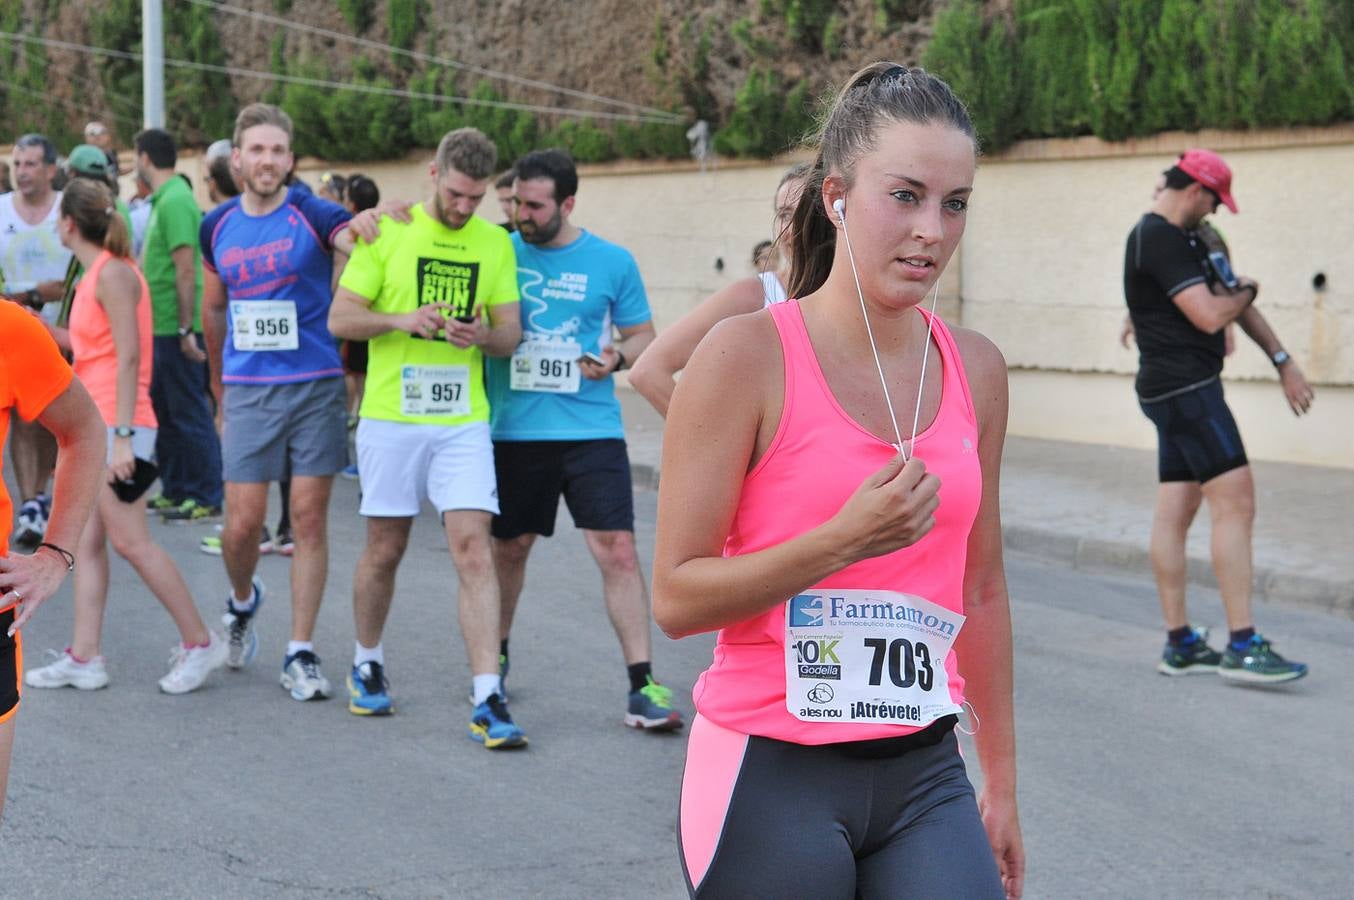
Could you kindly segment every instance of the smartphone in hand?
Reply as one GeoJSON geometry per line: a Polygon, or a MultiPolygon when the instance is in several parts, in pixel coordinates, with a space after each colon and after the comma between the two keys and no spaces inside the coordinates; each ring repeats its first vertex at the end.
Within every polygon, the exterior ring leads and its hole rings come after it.
{"type": "Polygon", "coordinates": [[[589,352],[584,352],[580,358],[580,361],[588,361],[600,366],[606,366],[607,364],[605,360],[598,354],[588,351],[589,352]]]}

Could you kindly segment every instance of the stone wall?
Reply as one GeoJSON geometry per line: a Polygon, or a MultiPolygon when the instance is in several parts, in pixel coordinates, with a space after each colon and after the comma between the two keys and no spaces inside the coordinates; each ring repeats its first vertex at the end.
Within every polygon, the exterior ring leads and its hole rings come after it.
{"type": "MultiPolygon", "coordinates": [[[[1130,227],[1147,208],[1154,179],[1187,146],[1208,146],[1223,154],[1232,167],[1239,216],[1222,211],[1213,219],[1231,245],[1236,270],[1261,282],[1260,308],[1318,388],[1312,414],[1297,421],[1286,408],[1269,362],[1243,334],[1225,368],[1228,395],[1253,458],[1354,467],[1354,260],[1354,125],[1268,132],[1172,134],[1112,145],[1094,138],[1025,142],[980,163],[965,241],[942,281],[942,310],[948,319],[987,333],[1002,348],[1012,369],[1011,434],[1150,447],[1155,434],[1136,406],[1131,385],[1137,354],[1118,345],[1117,334],[1124,314],[1122,278],[1124,244],[1130,227]],[[1312,287],[1318,272],[1326,277],[1324,291],[1312,287]]],[[[770,236],[774,189],[794,158],[768,163],[720,163],[705,170],[688,163],[583,167],[574,221],[631,249],[639,263],[660,330],[715,290],[750,274],[753,244],[770,236]]],[[[426,156],[391,162],[333,167],[344,174],[361,170],[376,180],[384,197],[420,198],[430,191],[426,156]]],[[[325,165],[303,159],[300,173],[315,185],[325,165]]],[[[495,222],[501,218],[490,194],[480,212],[495,222]]],[[[184,158],[182,166],[198,182],[196,159],[184,158]]]]}

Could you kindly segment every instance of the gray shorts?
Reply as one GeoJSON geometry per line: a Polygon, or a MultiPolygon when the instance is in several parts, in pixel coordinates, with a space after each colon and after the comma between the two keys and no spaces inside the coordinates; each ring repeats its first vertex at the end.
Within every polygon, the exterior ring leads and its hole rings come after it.
{"type": "Polygon", "coordinates": [[[333,476],[347,465],[347,422],[345,386],[342,378],[334,377],[306,382],[266,385],[227,384],[224,388],[222,452],[224,481],[235,483],[263,483],[279,481],[288,474],[300,476],[333,476]]]}

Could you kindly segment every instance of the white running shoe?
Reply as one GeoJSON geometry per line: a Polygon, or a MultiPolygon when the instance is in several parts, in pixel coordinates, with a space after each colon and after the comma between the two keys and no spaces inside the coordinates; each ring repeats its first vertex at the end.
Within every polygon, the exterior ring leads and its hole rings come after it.
{"type": "Polygon", "coordinates": [[[320,669],[320,660],[312,651],[301,650],[285,660],[280,679],[281,686],[290,691],[291,698],[302,702],[310,700],[328,698],[331,693],[331,685],[320,669]]]}
{"type": "Polygon", "coordinates": [[[109,682],[104,657],[99,656],[83,663],[76,660],[68,650],[60,651],[48,649],[45,656],[52,661],[44,666],[28,670],[25,674],[25,682],[28,686],[38,688],[57,688],[69,686],[81,690],[95,690],[105,688],[109,682]]]}
{"type": "Polygon", "coordinates": [[[228,645],[225,637],[209,629],[210,640],[207,646],[188,649],[179,644],[173,649],[170,660],[171,670],[157,682],[161,690],[169,694],[183,694],[195,690],[203,684],[210,673],[226,663],[228,654],[228,645]]]}
{"type": "Polygon", "coordinates": [[[258,638],[253,621],[266,596],[262,582],[256,576],[251,583],[255,600],[253,609],[247,613],[237,613],[231,603],[233,593],[228,590],[226,608],[222,621],[228,642],[227,666],[239,670],[255,658],[258,648],[258,638]]]}
{"type": "Polygon", "coordinates": [[[11,542],[17,547],[32,552],[43,539],[47,526],[47,515],[40,499],[33,499],[22,503],[16,517],[16,525],[11,542]]]}

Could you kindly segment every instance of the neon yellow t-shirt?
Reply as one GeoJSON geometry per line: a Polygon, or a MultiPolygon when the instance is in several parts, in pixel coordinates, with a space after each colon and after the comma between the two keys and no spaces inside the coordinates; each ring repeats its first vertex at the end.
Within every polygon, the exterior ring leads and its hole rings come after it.
{"type": "MultiPolygon", "coordinates": [[[[452,230],[427,213],[420,203],[410,208],[411,222],[402,224],[387,216],[380,219],[380,236],[374,244],[359,241],[340,279],[340,285],[371,301],[371,310],[386,313],[406,313],[432,303],[447,303],[453,308],[447,315],[469,315],[474,308],[484,309],[519,302],[515,255],[507,231],[475,215],[460,230],[452,230]]],[[[483,383],[483,355],[480,347],[458,349],[441,338],[423,339],[399,330],[370,339],[366,388],[360,411],[362,418],[423,424],[458,425],[489,420],[489,407],[483,383]]]]}

